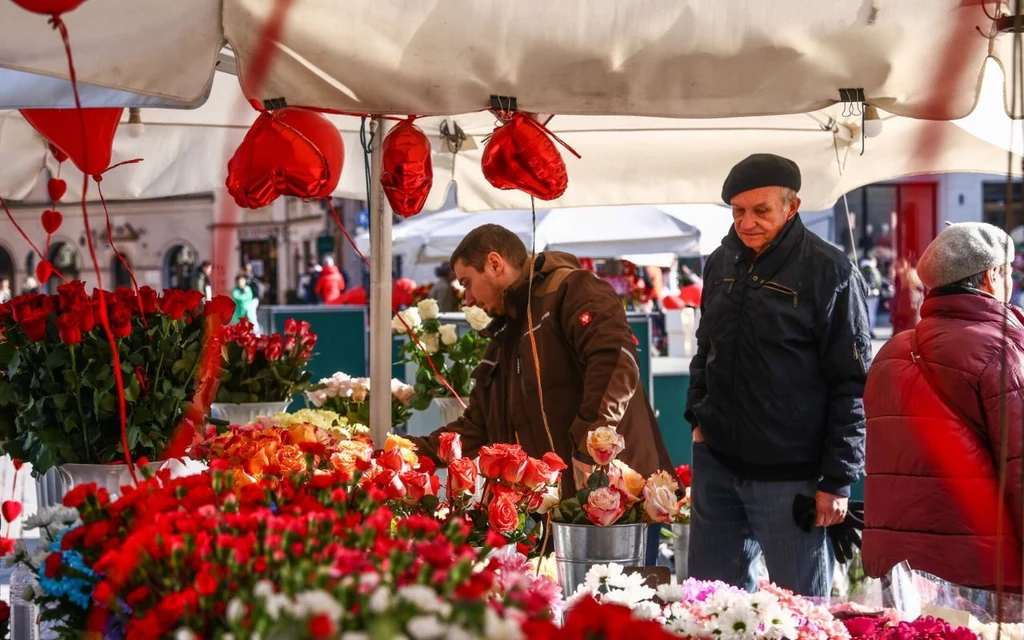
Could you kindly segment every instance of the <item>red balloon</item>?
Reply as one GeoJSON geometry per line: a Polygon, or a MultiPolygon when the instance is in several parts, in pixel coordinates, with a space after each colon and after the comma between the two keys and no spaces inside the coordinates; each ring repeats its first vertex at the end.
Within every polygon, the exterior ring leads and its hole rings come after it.
{"type": "Polygon", "coordinates": [[[54,156],[58,163],[62,163],[68,159],[68,155],[51,143],[48,144],[49,149],[54,156]]]}
{"type": "Polygon", "coordinates": [[[82,115],[85,125],[85,142],[88,146],[88,165],[84,154],[80,117],[76,109],[23,109],[19,111],[33,127],[54,146],[62,150],[83,173],[92,176],[101,174],[110,166],[114,136],[123,112],[123,108],[84,108],[82,115]]]}
{"type": "Polygon", "coordinates": [[[556,147],[540,124],[534,118],[517,111],[508,122],[495,129],[483,152],[482,169],[485,178],[496,188],[505,190],[518,189],[543,200],[552,200],[561,196],[567,188],[568,181],[565,163],[556,147]]]}
{"type": "Polygon", "coordinates": [[[263,112],[252,126],[228,163],[228,177],[226,183],[229,192],[240,207],[256,209],[266,206],[282,194],[309,199],[320,199],[330,196],[339,183],[344,159],[344,148],[340,133],[323,115],[306,109],[288,107],[279,110],[263,112]]]}
{"type": "Polygon", "coordinates": [[[421,211],[432,187],[433,172],[432,168],[431,145],[426,135],[410,119],[401,122],[390,131],[383,142],[383,148],[381,184],[384,192],[394,212],[404,217],[411,217],[421,211]]]}
{"type": "Polygon", "coordinates": [[[50,262],[44,259],[37,263],[35,271],[37,280],[41,285],[46,283],[53,274],[54,272],[53,268],[50,262]]]}
{"type": "Polygon", "coordinates": [[[83,3],[86,0],[13,0],[15,4],[29,11],[40,14],[47,15],[58,15],[73,10],[83,3]]]}

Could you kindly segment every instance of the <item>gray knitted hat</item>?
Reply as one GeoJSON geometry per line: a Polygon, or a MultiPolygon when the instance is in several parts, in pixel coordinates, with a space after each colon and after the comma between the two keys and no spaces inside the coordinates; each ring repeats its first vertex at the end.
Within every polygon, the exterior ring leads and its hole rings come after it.
{"type": "Polygon", "coordinates": [[[970,222],[950,225],[939,234],[925,250],[917,265],[918,276],[926,287],[933,289],[954,283],[992,268],[1012,263],[1014,259],[1014,243],[1008,234],[998,227],[985,223],[970,222]]]}

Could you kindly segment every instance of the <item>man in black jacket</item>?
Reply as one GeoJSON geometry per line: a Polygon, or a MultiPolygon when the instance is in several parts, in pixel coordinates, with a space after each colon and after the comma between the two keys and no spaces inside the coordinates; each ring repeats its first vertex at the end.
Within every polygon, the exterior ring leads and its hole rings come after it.
{"type": "Polygon", "coordinates": [[[776,156],[757,153],[735,166],[724,183],[722,197],[733,209],[734,225],[720,247],[710,256],[705,269],[697,354],[692,360],[686,418],[693,425],[693,504],[689,559],[691,577],[722,580],[750,590],[756,589],[756,558],[763,551],[771,579],[783,587],[808,596],[830,595],[834,557],[825,528],[844,521],[851,487],[863,469],[865,426],[862,395],[871,356],[864,281],[847,256],[806,230],[798,216],[801,175],[795,162],[776,156]],[[809,534],[799,527],[793,517],[793,501],[798,495],[815,496],[816,525],[809,534]]]}

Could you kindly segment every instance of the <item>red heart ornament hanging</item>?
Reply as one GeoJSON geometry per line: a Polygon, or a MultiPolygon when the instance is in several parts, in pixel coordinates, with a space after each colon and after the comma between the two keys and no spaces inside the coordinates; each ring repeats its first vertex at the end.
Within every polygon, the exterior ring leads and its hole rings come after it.
{"type": "Polygon", "coordinates": [[[46,15],[57,15],[71,11],[80,5],[86,0],[13,0],[14,3],[26,10],[36,13],[46,15]]]}
{"type": "Polygon", "coordinates": [[[506,190],[517,189],[542,200],[552,200],[561,196],[567,188],[568,181],[565,163],[558,150],[542,126],[533,118],[521,112],[515,112],[509,121],[495,129],[485,148],[482,159],[482,171],[485,178],[496,188],[506,190]]]}
{"type": "Polygon", "coordinates": [[[52,210],[45,210],[41,216],[41,222],[44,229],[48,234],[52,235],[59,229],[62,224],[63,219],[62,215],[59,211],[50,209],[52,210]]]}
{"type": "Polygon", "coordinates": [[[401,122],[392,129],[382,143],[382,163],[381,186],[394,212],[404,217],[411,217],[421,211],[432,187],[433,174],[430,142],[422,130],[415,126],[411,118],[401,122]]]}
{"type": "Polygon", "coordinates": [[[41,285],[47,282],[54,273],[53,267],[49,261],[44,259],[37,263],[35,271],[37,280],[41,285]]]}
{"type": "Polygon", "coordinates": [[[22,511],[22,507],[21,503],[13,500],[8,500],[0,504],[0,513],[2,513],[3,517],[6,522],[10,523],[18,518],[22,511]]]}
{"type": "Polygon", "coordinates": [[[63,179],[55,178],[51,178],[47,184],[48,195],[50,196],[51,201],[55,203],[61,200],[65,194],[67,189],[67,183],[63,179]]]}
{"type": "Polygon", "coordinates": [[[281,195],[289,195],[307,199],[322,199],[329,196],[338,185],[344,161],[344,148],[341,136],[336,127],[323,115],[306,109],[289,107],[278,110],[263,112],[252,126],[228,163],[227,189],[239,207],[254,209],[265,207],[281,195]]]}
{"type": "Polygon", "coordinates": [[[114,136],[123,112],[123,108],[84,108],[81,115],[85,124],[85,142],[88,152],[88,163],[86,161],[80,117],[75,109],[21,109],[21,113],[30,124],[53,145],[62,150],[83,173],[92,176],[101,174],[110,166],[114,136]]]}

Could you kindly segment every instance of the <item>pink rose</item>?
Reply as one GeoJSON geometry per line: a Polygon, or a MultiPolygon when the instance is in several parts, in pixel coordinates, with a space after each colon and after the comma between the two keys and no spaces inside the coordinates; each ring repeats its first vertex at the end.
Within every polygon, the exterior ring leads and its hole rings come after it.
{"type": "Polygon", "coordinates": [[[462,447],[460,434],[453,432],[445,432],[440,434],[439,441],[438,458],[444,462],[449,464],[454,460],[462,457],[462,447]]]}
{"type": "Polygon", "coordinates": [[[624,515],[626,508],[622,495],[618,490],[608,487],[604,487],[591,492],[586,503],[583,508],[591,522],[599,526],[609,526],[614,524],[624,515]]]}
{"type": "Polygon", "coordinates": [[[624,437],[618,433],[614,428],[605,426],[588,432],[586,444],[588,453],[597,465],[603,466],[609,464],[622,452],[625,447],[624,437]]]}
{"type": "Polygon", "coordinates": [[[660,486],[649,484],[643,488],[644,502],[644,509],[651,522],[658,523],[672,523],[679,512],[679,505],[675,493],[665,486],[660,486]]]}

